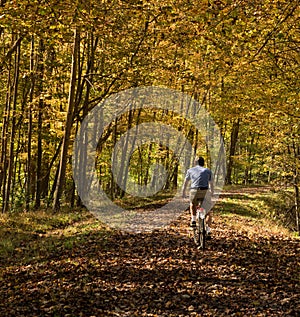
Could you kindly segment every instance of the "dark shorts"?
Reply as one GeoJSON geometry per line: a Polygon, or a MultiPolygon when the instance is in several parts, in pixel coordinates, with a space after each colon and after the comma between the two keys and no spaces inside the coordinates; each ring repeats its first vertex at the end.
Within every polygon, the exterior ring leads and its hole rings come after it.
{"type": "Polygon", "coordinates": [[[189,195],[189,199],[191,204],[196,205],[199,203],[201,203],[204,209],[209,210],[210,210],[212,204],[211,203],[211,193],[209,190],[191,189],[189,195]]]}

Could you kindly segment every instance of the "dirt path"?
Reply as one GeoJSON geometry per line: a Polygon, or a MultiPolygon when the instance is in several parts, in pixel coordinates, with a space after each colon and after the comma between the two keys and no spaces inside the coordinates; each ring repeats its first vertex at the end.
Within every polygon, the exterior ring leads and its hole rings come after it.
{"type": "Polygon", "coordinates": [[[259,227],[257,222],[244,217],[236,218],[240,226],[233,225],[229,217],[223,216],[216,205],[213,238],[209,243],[207,251],[203,252],[195,248],[188,229],[189,216],[187,211],[179,219],[166,229],[142,234],[114,233],[104,238],[96,230],[85,237],[84,242],[70,248],[54,248],[52,252],[39,257],[24,265],[13,264],[7,267],[0,278],[0,316],[140,316],[284,316],[299,316],[300,299],[299,294],[299,240],[287,236],[279,232],[274,233],[259,227]]]}

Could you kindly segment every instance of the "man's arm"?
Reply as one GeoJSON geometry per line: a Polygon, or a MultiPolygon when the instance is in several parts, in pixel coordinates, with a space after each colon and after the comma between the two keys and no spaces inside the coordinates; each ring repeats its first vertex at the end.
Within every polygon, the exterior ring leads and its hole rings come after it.
{"type": "Polygon", "coordinates": [[[211,171],[211,176],[209,182],[209,186],[212,196],[214,193],[214,189],[213,176],[211,171]]]}
{"type": "Polygon", "coordinates": [[[185,177],[183,186],[182,191],[182,197],[185,198],[186,196],[186,191],[188,184],[190,180],[190,177],[189,170],[188,170],[185,177]]]}

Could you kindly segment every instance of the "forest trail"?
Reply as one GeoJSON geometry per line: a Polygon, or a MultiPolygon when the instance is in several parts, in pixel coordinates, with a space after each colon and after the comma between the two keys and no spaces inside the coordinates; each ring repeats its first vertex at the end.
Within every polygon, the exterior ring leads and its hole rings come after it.
{"type": "MultiPolygon", "coordinates": [[[[56,241],[51,237],[52,248],[37,252],[23,264],[21,255],[8,259],[7,266],[1,268],[0,283],[0,316],[162,316],[299,316],[300,299],[299,276],[299,239],[274,226],[263,221],[258,213],[238,206],[244,204],[247,199],[255,199],[255,191],[226,192],[216,205],[213,223],[213,239],[208,242],[207,248],[204,252],[195,248],[188,226],[189,222],[189,215],[187,211],[167,228],[149,233],[134,234],[111,231],[105,234],[95,228],[82,237],[78,234],[76,238],[81,243],[74,243],[69,247],[67,237],[59,236],[56,241]]],[[[44,236],[36,239],[48,239],[44,236]]],[[[34,238],[30,243],[35,244],[34,238]]]]}

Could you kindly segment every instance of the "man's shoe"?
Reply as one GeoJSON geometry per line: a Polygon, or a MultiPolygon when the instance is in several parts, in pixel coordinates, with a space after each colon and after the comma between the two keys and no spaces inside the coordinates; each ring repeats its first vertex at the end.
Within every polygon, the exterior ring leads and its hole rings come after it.
{"type": "Polygon", "coordinates": [[[196,228],[196,221],[192,221],[190,225],[191,228],[196,228]]]}
{"type": "Polygon", "coordinates": [[[206,239],[209,240],[213,239],[212,238],[211,236],[211,232],[208,232],[206,235],[206,239]]]}

